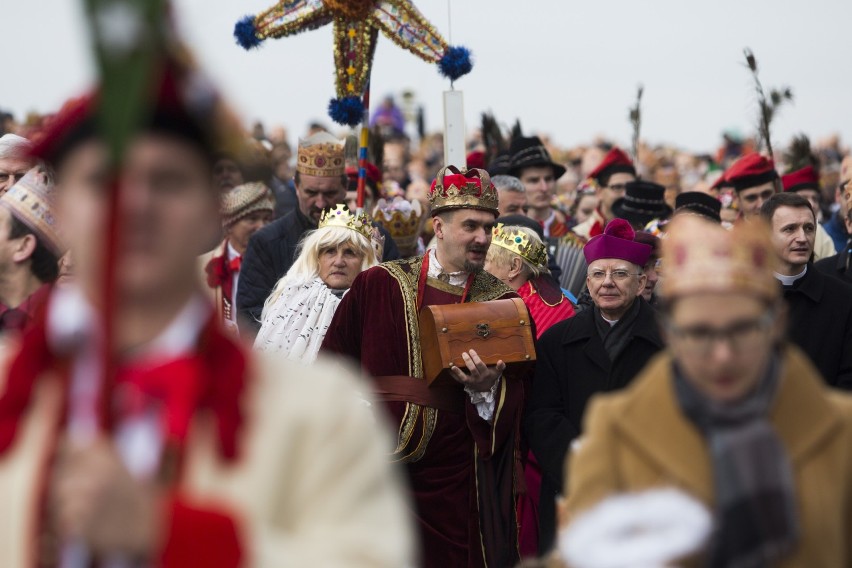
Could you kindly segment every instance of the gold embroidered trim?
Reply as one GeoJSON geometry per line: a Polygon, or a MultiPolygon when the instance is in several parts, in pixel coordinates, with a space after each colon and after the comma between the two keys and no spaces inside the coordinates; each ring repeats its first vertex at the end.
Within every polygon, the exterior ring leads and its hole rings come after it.
{"type": "Polygon", "coordinates": [[[505,403],[506,391],[507,390],[505,377],[501,380],[500,391],[500,397],[493,415],[492,426],[492,441],[491,454],[494,454],[496,446],[496,436],[497,426],[501,411],[505,403]]]}
{"type": "Polygon", "coordinates": [[[474,302],[478,302],[494,300],[511,293],[515,295],[515,291],[506,285],[498,279],[485,271],[480,271],[475,277],[471,287],[469,301],[474,302]]]}
{"type": "Polygon", "coordinates": [[[396,448],[393,452],[394,455],[400,453],[408,444],[412,436],[418,413],[419,406],[410,403],[406,403],[405,411],[403,415],[398,433],[398,443],[396,448]]]}
{"type": "MultiPolygon", "coordinates": [[[[402,296],[405,314],[409,365],[409,375],[417,379],[423,380],[422,354],[421,349],[417,308],[417,289],[419,276],[422,265],[422,257],[391,262],[380,265],[398,282],[402,296]]],[[[400,430],[397,449],[394,453],[395,461],[406,463],[416,462],[424,455],[436,427],[438,415],[437,409],[409,403],[400,430]],[[418,417],[423,417],[423,432],[417,447],[408,455],[398,456],[408,445],[412,436],[418,417]]]]}

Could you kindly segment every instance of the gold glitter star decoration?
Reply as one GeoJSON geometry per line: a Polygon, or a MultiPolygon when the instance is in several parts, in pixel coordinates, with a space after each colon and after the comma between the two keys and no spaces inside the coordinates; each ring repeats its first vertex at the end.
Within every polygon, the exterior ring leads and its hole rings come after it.
{"type": "Polygon", "coordinates": [[[234,34],[237,43],[247,50],[259,47],[265,39],[286,37],[333,23],[334,53],[336,73],[336,98],[329,102],[329,116],[340,124],[355,126],[362,120],[364,111],[363,96],[367,88],[379,31],[401,47],[427,62],[438,64],[441,74],[453,81],[466,74],[472,69],[471,53],[467,48],[449,45],[430,23],[409,0],[283,0],[256,16],[246,16],[235,25],[234,34]]]}

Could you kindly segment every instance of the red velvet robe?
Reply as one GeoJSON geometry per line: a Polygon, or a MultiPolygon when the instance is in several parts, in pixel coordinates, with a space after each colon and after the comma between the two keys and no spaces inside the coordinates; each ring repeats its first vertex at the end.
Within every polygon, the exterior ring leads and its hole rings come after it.
{"type": "MultiPolygon", "coordinates": [[[[460,384],[457,395],[464,400],[464,413],[455,413],[406,402],[384,402],[398,433],[397,445],[390,459],[405,464],[414,499],[414,513],[420,529],[422,564],[425,568],[469,568],[514,566],[518,559],[515,496],[520,419],[523,406],[524,388],[522,377],[505,376],[500,384],[492,425],[481,419],[460,384]]],[[[418,257],[384,264],[360,274],[338,308],[323,344],[323,350],[353,357],[372,376],[405,375],[421,381],[423,376],[416,305],[418,281],[423,259],[418,257]]],[[[475,276],[466,301],[485,301],[515,296],[513,292],[490,274],[483,272],[475,276]]],[[[463,290],[429,279],[424,290],[423,305],[459,303],[463,290]]]]}

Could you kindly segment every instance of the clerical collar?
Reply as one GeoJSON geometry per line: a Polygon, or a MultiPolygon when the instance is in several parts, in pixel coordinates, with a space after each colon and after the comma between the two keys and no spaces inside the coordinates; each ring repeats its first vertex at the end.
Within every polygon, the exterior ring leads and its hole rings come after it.
{"type": "Polygon", "coordinates": [[[233,260],[237,258],[241,257],[240,253],[234,248],[229,240],[227,243],[227,256],[229,261],[233,260]]]}
{"type": "Polygon", "coordinates": [[[615,326],[620,320],[611,320],[607,318],[601,313],[601,318],[611,327],[615,326]]]}
{"type": "Polygon", "coordinates": [[[429,252],[430,257],[429,262],[428,277],[437,279],[452,286],[463,287],[466,285],[469,273],[462,271],[447,273],[440,264],[437,258],[436,249],[432,248],[429,252]]]}
{"type": "Polygon", "coordinates": [[[781,282],[783,286],[792,286],[795,282],[804,277],[807,271],[807,264],[800,274],[791,276],[783,275],[776,272],[774,274],[777,279],[781,282]]]}

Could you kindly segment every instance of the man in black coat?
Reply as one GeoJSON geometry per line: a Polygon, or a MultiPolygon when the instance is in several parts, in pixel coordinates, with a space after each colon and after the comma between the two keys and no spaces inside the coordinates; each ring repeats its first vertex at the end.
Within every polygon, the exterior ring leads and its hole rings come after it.
{"type": "MultiPolygon", "coordinates": [[[[317,228],[322,210],[344,202],[348,180],[345,171],[343,142],[326,133],[318,133],[300,142],[294,179],[298,201],[297,208],[255,233],[251,238],[241,264],[237,298],[243,333],[250,336],[255,335],[260,326],[260,319],[265,301],[280,278],[285,275],[295,260],[296,248],[306,232],[317,228]]],[[[396,245],[385,229],[378,229],[385,236],[383,261],[398,259],[399,255],[396,245]]]]}
{"type": "Polygon", "coordinates": [[[543,472],[539,510],[540,531],[539,548],[543,554],[552,548],[555,532],[555,501],[563,486],[563,470],[568,449],[581,432],[583,416],[587,402],[594,394],[623,388],[638,374],[652,356],[664,347],[653,310],[641,297],[647,279],[642,269],[652,252],[652,246],[634,241],[634,232],[626,221],[615,218],[606,228],[604,234],[591,239],[583,249],[588,266],[587,285],[595,306],[567,320],[557,323],[543,334],[537,345],[537,363],[525,425],[528,442],[543,472]]]}
{"type": "Polygon", "coordinates": [[[784,288],[784,298],[788,308],[788,338],[806,352],[828,385],[852,391],[852,286],[838,279],[826,276],[810,264],[816,233],[816,222],[813,210],[806,199],[794,193],[773,195],[761,208],[761,214],[771,225],[773,246],[780,262],[776,277],[784,288]]]}

